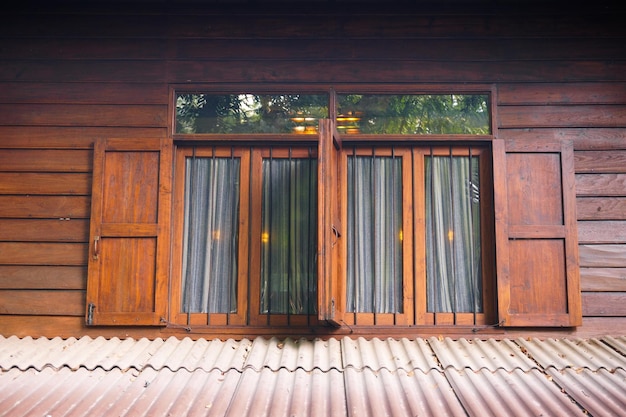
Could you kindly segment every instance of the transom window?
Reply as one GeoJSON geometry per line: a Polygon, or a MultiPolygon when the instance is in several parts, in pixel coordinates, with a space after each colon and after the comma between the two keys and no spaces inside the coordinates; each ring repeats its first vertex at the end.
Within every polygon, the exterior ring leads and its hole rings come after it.
{"type": "Polygon", "coordinates": [[[184,92],[176,94],[175,138],[178,142],[175,169],[175,237],[178,247],[174,254],[173,303],[175,322],[188,325],[310,326],[323,324],[326,299],[331,301],[335,325],[472,325],[488,323],[494,311],[492,269],[493,241],[492,218],[488,94],[367,94],[335,93],[325,94],[223,94],[184,92]],[[331,129],[323,132],[319,120],[331,118],[331,129]],[[332,275],[320,265],[333,256],[332,275]],[[331,215],[322,215],[326,203],[334,206],[331,215]],[[331,140],[334,145],[324,148],[321,143],[331,140]],[[425,137],[437,137],[424,144],[425,137]]]}

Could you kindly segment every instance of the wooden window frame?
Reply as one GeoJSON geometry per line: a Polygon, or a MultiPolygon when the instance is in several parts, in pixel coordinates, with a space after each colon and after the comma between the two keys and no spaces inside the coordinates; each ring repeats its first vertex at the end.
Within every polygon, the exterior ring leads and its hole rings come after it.
{"type": "Polygon", "coordinates": [[[489,146],[485,145],[479,146],[435,144],[431,147],[421,147],[417,146],[413,148],[414,208],[414,218],[415,236],[426,236],[426,223],[425,202],[426,190],[423,189],[425,180],[425,158],[431,156],[479,156],[479,180],[481,185],[479,190],[480,224],[481,247],[483,312],[474,312],[439,313],[428,311],[426,265],[427,250],[425,238],[415,238],[415,254],[416,318],[414,322],[418,325],[435,325],[484,326],[494,323],[496,311],[495,298],[494,294],[495,288],[494,253],[493,249],[495,238],[493,227],[493,177],[491,167],[491,154],[489,146]]]}
{"type": "MultiPolygon", "coordinates": [[[[408,278],[412,276],[413,266],[413,250],[412,204],[409,191],[413,182],[412,175],[411,152],[407,146],[392,147],[386,144],[379,146],[370,145],[362,146],[355,145],[346,149],[342,152],[341,161],[342,177],[347,179],[341,186],[342,216],[345,220],[342,235],[347,237],[343,240],[341,260],[347,264],[348,252],[348,213],[347,209],[348,193],[348,158],[356,156],[389,157],[401,158],[402,164],[401,179],[402,177],[401,204],[403,240],[402,249],[402,311],[393,313],[357,312],[349,311],[346,305],[343,323],[349,326],[361,325],[365,326],[380,325],[407,325],[413,322],[413,308],[414,291],[413,280],[408,278]]],[[[343,292],[342,303],[347,303],[347,293],[343,292]]],[[[343,274],[347,279],[347,265],[343,274]]]]}
{"type": "MultiPolygon", "coordinates": [[[[418,225],[425,220],[423,211],[413,209],[411,257],[414,278],[406,295],[413,295],[417,309],[391,324],[427,327],[444,325],[479,327],[492,325],[507,327],[570,327],[582,324],[582,314],[576,228],[573,153],[572,141],[519,140],[498,138],[496,87],[473,85],[467,86],[433,85],[410,88],[402,85],[276,86],[269,91],[259,91],[257,86],[223,84],[213,92],[251,91],[266,92],[330,92],[329,116],[335,115],[333,92],[395,94],[486,93],[490,95],[491,135],[347,135],[341,138],[330,119],[319,119],[318,136],[293,134],[175,135],[170,124],[168,138],[103,138],[95,143],[86,308],[86,325],[99,325],[186,326],[187,330],[213,327],[218,324],[241,327],[226,333],[249,334],[256,332],[249,318],[249,304],[243,304],[234,317],[181,316],[181,277],[182,225],[179,213],[184,193],[184,175],[180,174],[179,155],[173,148],[195,145],[226,148],[297,144],[318,149],[318,314],[300,327],[308,335],[324,324],[339,326],[355,322],[364,332],[390,328],[386,320],[370,320],[380,327],[361,325],[361,318],[350,320],[345,311],[345,226],[342,221],[345,216],[345,147],[366,145],[415,147],[420,144],[438,146],[485,147],[492,160],[481,165],[491,174],[481,178],[481,193],[490,193],[492,206],[483,208],[489,213],[482,222],[484,299],[485,317],[447,317],[445,313],[432,314],[426,311],[424,245],[420,243],[418,225]],[[534,183],[520,174],[521,170],[533,171],[543,160],[555,161],[544,184],[552,184],[561,190],[562,219],[551,224],[525,222],[519,225],[519,213],[510,210],[508,200],[521,201],[520,189],[534,183]],[[157,190],[156,217],[148,222],[132,217],[110,222],[103,213],[111,207],[111,199],[123,199],[129,213],[142,208],[132,204],[145,204],[139,196],[146,189],[157,190]],[[125,151],[132,162],[126,168],[143,170],[133,180],[146,186],[139,191],[114,178],[127,176],[118,168],[125,165],[116,157],[108,164],[107,157],[125,151]],[[542,266],[536,249],[559,241],[558,259],[546,267],[542,266]],[[124,243],[132,239],[156,242],[142,248],[138,257],[120,256],[124,243]],[[136,294],[142,288],[154,302],[146,308],[144,296],[130,301],[123,299],[129,285],[136,294]],[[527,255],[515,257],[521,241],[526,245],[527,255]],[[119,258],[102,260],[103,249],[119,258]],[[558,303],[546,303],[544,294],[558,298],[558,303]],[[154,169],[146,169],[147,159],[155,161],[154,169]],[[528,298],[534,300],[528,306],[518,300],[528,298]],[[555,278],[561,281],[558,285],[550,284],[555,278]]],[[[416,188],[416,170],[423,170],[423,154],[411,150],[411,180],[416,188]]],[[[249,277],[252,254],[249,249],[238,254],[249,261],[238,263],[247,267],[238,272],[249,277]]],[[[412,207],[424,206],[421,194],[413,189],[412,207]]],[[[248,303],[249,290],[239,288],[239,303],[248,303]]],[[[207,86],[184,85],[179,90],[207,91],[207,86]]],[[[284,317],[263,326],[285,326],[284,317]]],[[[170,86],[171,105],[179,86],[170,86]]],[[[250,225],[242,217],[242,228],[250,233],[250,225]]],[[[542,203],[536,198],[529,203],[537,205],[542,203]]],[[[286,325],[296,324],[288,317],[286,325]]]]}
{"type": "Polygon", "coordinates": [[[247,307],[248,296],[246,284],[248,278],[249,256],[249,248],[247,244],[249,237],[249,217],[243,214],[248,212],[250,204],[248,192],[241,192],[242,189],[249,189],[250,179],[250,154],[249,149],[239,147],[215,146],[199,147],[177,147],[175,154],[173,213],[173,244],[171,292],[171,320],[176,324],[188,326],[203,326],[244,325],[247,320],[247,307]],[[240,159],[239,232],[237,283],[237,311],[233,313],[211,313],[183,312],[182,303],[183,292],[182,287],[182,266],[184,222],[186,163],[187,158],[195,156],[201,158],[236,158],[240,159]]]}
{"type": "MultiPolygon", "coordinates": [[[[403,161],[403,190],[402,194],[403,208],[403,302],[404,310],[399,313],[381,313],[343,312],[342,324],[350,326],[371,326],[380,325],[397,326],[408,325],[431,326],[484,326],[494,323],[496,312],[494,293],[495,289],[493,243],[495,238],[493,228],[493,215],[491,159],[489,144],[473,145],[475,146],[436,143],[426,144],[415,143],[411,144],[402,143],[392,149],[382,136],[379,146],[374,146],[370,143],[363,144],[351,143],[342,153],[342,177],[347,178],[347,158],[353,155],[378,156],[392,156],[401,157],[403,161]],[[472,155],[480,158],[480,183],[485,185],[480,188],[481,246],[483,311],[478,313],[436,313],[428,311],[427,306],[425,219],[424,161],[426,157],[431,155],[431,148],[434,155],[449,156],[452,148],[453,155],[468,156],[471,149],[472,155]]],[[[341,201],[346,203],[348,185],[344,183],[341,187],[341,201]]],[[[343,240],[341,258],[344,263],[347,259],[347,242],[343,240]]],[[[344,304],[347,297],[344,284],[341,299],[344,304]]],[[[343,205],[342,218],[347,220],[347,207],[343,205]]],[[[345,225],[341,235],[348,236],[345,225]]]]}
{"type": "Polygon", "coordinates": [[[291,146],[279,144],[252,146],[203,145],[181,146],[176,149],[173,230],[173,261],[171,291],[172,320],[174,324],[188,327],[219,326],[249,326],[253,327],[276,326],[313,326],[318,324],[316,314],[281,314],[260,312],[261,278],[261,226],[262,178],[261,174],[263,160],[268,158],[283,159],[317,158],[317,148],[298,144],[291,146]],[[182,312],[182,269],[186,168],[186,159],[194,156],[199,157],[240,158],[239,218],[237,291],[237,311],[233,313],[220,313],[182,312]]]}

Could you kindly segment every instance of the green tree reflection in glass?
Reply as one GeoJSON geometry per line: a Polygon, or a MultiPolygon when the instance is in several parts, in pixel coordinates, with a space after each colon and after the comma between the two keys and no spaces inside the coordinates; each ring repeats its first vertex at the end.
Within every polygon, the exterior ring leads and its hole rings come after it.
{"type": "Polygon", "coordinates": [[[339,132],[350,134],[462,134],[478,135],[490,133],[490,124],[488,95],[482,94],[427,94],[398,95],[394,94],[337,94],[337,120],[339,132]]]}
{"type": "Polygon", "coordinates": [[[176,133],[187,134],[218,133],[230,134],[243,133],[317,133],[318,119],[329,117],[328,110],[328,94],[221,94],[183,93],[177,94],[176,105],[176,133]]]}

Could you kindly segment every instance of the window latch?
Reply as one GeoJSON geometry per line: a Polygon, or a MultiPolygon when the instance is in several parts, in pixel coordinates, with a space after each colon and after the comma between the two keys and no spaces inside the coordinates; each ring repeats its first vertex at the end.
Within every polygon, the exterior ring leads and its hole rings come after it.
{"type": "Polygon", "coordinates": [[[332,247],[334,247],[337,242],[337,241],[341,236],[341,234],[335,225],[331,225],[332,233],[333,233],[335,237],[334,241],[332,243],[332,247]]]}

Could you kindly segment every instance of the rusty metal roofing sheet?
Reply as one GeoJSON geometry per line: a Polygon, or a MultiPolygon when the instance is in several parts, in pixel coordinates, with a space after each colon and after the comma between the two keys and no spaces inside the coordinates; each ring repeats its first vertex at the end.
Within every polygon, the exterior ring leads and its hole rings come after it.
{"type": "Polygon", "coordinates": [[[428,341],[436,354],[438,359],[444,368],[453,368],[459,370],[467,368],[477,371],[481,369],[485,369],[494,372],[500,369],[511,371],[515,369],[520,369],[524,371],[529,371],[537,366],[532,360],[527,357],[513,341],[507,339],[499,341],[494,339],[481,340],[477,339],[470,340],[464,339],[454,340],[449,338],[441,339],[431,337],[428,341]]]}
{"type": "Polygon", "coordinates": [[[558,371],[554,369],[550,368],[547,373],[555,383],[559,385],[564,391],[593,416],[622,416],[626,415],[626,400],[625,396],[626,388],[626,371],[621,368],[613,372],[603,369],[592,371],[588,369],[565,369],[558,371]]]}
{"type": "Polygon", "coordinates": [[[378,339],[280,340],[275,338],[234,341],[177,339],[60,339],[0,337],[0,416],[67,416],[106,415],[134,416],[175,415],[290,416],[294,415],[323,416],[392,416],[575,415],[613,416],[626,414],[626,361],[624,353],[626,338],[478,340],[433,338],[425,339],[378,339]]]}
{"type": "Polygon", "coordinates": [[[483,368],[477,371],[469,369],[462,370],[449,369],[444,372],[469,415],[476,416],[580,416],[584,415],[583,410],[576,404],[556,385],[550,382],[548,378],[538,370],[523,371],[519,369],[515,369],[510,372],[500,369],[493,372],[483,368]]]}
{"type": "Polygon", "coordinates": [[[567,339],[548,339],[540,341],[536,339],[517,339],[516,343],[523,347],[524,351],[528,354],[540,365],[545,369],[551,367],[559,370],[569,368],[585,368],[595,371],[601,368],[613,371],[618,368],[625,369],[624,359],[624,355],[597,338],[587,339],[589,340],[577,339],[573,340],[567,339]]]}

